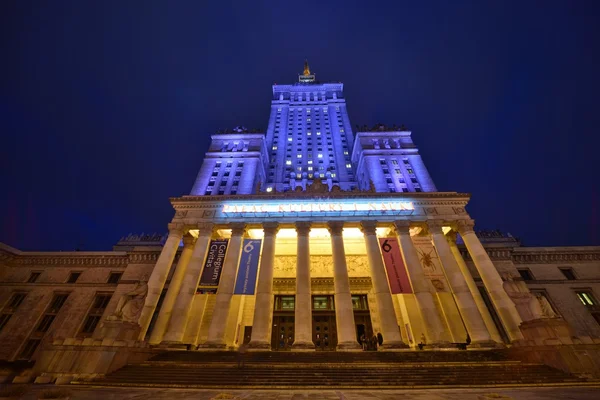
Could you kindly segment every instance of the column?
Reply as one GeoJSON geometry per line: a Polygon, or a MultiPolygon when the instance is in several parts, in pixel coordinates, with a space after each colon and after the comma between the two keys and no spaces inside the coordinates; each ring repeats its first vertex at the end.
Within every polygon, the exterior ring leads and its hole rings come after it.
{"type": "Polygon", "coordinates": [[[235,283],[237,269],[239,261],[244,234],[246,229],[244,223],[235,223],[230,225],[232,232],[228,247],[227,253],[222,268],[219,286],[216,296],[216,301],[211,321],[209,328],[207,342],[201,347],[218,348],[225,348],[226,344],[224,339],[228,316],[235,283]]]}
{"type": "Polygon", "coordinates": [[[450,248],[470,290],[472,295],[490,335],[491,339],[498,345],[503,344],[503,341],[492,318],[488,309],[470,272],[456,244],[456,232],[453,231],[446,235],[450,248]]]}
{"type": "Polygon", "coordinates": [[[442,221],[429,221],[428,226],[433,242],[441,261],[450,288],[466,329],[472,341],[471,347],[485,347],[494,346],[489,333],[478,309],[464,277],[450,249],[450,247],[442,230],[443,225],[442,221]]]}
{"type": "Polygon", "coordinates": [[[148,328],[156,307],[164,286],[174,258],[180,243],[183,236],[183,225],[170,223],[169,226],[169,235],[164,245],[160,255],[147,283],[148,287],[148,292],[145,301],[144,307],[139,318],[138,322],[141,328],[139,338],[139,340],[144,340],[148,328]]]}
{"type": "Polygon", "coordinates": [[[364,236],[371,274],[372,283],[377,303],[381,325],[381,329],[384,340],[384,348],[388,349],[408,347],[402,340],[388,283],[387,276],[380,251],[378,239],[376,235],[376,221],[361,221],[361,230],[364,236]]]}
{"type": "MultiPolygon", "coordinates": [[[[432,292],[431,282],[424,274],[417,252],[409,233],[410,221],[396,221],[394,224],[398,238],[403,258],[407,269],[417,305],[421,314],[423,323],[425,327],[425,332],[422,332],[426,337],[428,345],[438,346],[443,344],[441,339],[444,331],[444,325],[437,312],[432,292]]],[[[421,333],[415,333],[415,341],[419,341],[421,333]]]]}
{"type": "Polygon", "coordinates": [[[337,334],[338,340],[337,351],[345,351],[360,350],[361,348],[356,339],[356,331],[349,279],[347,268],[343,238],[343,222],[334,222],[330,221],[328,224],[332,247],[334,283],[334,292],[337,334]]]}
{"type": "Polygon", "coordinates": [[[278,223],[273,222],[263,223],[263,228],[264,236],[259,275],[259,279],[257,287],[255,307],[252,330],[252,336],[248,347],[256,349],[271,349],[271,330],[273,306],[273,271],[275,251],[275,245],[276,235],[279,229],[278,223]]]}
{"type": "Polygon", "coordinates": [[[498,314],[511,341],[523,340],[523,336],[519,327],[522,321],[518,313],[514,304],[504,289],[502,280],[497,270],[473,230],[474,224],[474,220],[460,220],[458,223],[458,229],[461,236],[485,286],[488,291],[491,300],[498,314]]]}
{"type": "Polygon", "coordinates": [[[187,269],[178,295],[174,305],[169,325],[163,339],[163,343],[176,346],[182,345],[182,341],[186,328],[189,313],[196,291],[212,234],[213,228],[213,223],[198,223],[199,234],[187,269]]]}
{"type": "Polygon", "coordinates": [[[310,247],[309,242],[310,222],[296,222],[297,242],[297,258],[296,281],[295,312],[295,339],[292,348],[295,350],[314,350],[315,346],[312,340],[312,315],[311,292],[310,259],[310,247]]]}
{"type": "Polygon", "coordinates": [[[154,325],[149,341],[150,344],[156,344],[160,343],[162,339],[170,319],[173,307],[180,290],[181,284],[192,255],[193,247],[196,239],[188,233],[183,238],[184,246],[174,273],[170,282],[167,293],[164,299],[157,319],[154,325]]]}

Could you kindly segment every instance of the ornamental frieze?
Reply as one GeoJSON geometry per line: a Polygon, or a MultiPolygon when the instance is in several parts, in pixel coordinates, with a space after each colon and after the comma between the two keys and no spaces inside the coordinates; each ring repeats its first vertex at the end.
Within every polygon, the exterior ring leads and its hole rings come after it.
{"type": "MultiPolygon", "coordinates": [[[[333,276],[333,260],[331,255],[311,255],[310,260],[311,265],[310,269],[312,277],[329,277],[333,276]]],[[[288,256],[284,255],[280,256],[276,256],[274,262],[274,277],[295,277],[296,271],[297,256],[293,255],[288,256]]],[[[352,277],[365,277],[370,275],[367,258],[366,255],[347,255],[346,259],[348,274],[352,277]]]]}

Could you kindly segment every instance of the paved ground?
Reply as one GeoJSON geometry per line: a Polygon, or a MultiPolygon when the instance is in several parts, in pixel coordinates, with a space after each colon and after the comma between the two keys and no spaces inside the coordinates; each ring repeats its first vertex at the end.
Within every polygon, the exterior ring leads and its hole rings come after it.
{"type": "MultiPolygon", "coordinates": [[[[241,400],[379,400],[413,399],[431,400],[489,400],[494,399],[505,400],[509,399],[536,400],[558,399],[565,400],[595,400],[600,399],[600,387],[576,387],[570,388],[560,387],[493,389],[441,389],[407,390],[327,390],[321,391],[297,390],[229,390],[174,389],[116,388],[106,388],[79,386],[70,386],[71,400],[77,400],[100,399],[104,400],[121,399],[130,399],[151,400],[156,399],[241,400]]],[[[22,398],[23,400],[38,399],[37,394],[45,390],[60,388],[56,386],[42,386],[37,385],[28,387],[28,391],[22,398]]]]}

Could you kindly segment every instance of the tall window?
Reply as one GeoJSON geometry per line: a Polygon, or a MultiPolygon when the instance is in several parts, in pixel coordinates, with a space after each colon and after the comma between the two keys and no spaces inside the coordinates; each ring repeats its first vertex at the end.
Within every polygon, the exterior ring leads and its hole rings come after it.
{"type": "Polygon", "coordinates": [[[29,283],[33,283],[37,281],[41,274],[41,272],[32,272],[29,277],[27,282],[29,283]]]}
{"type": "Polygon", "coordinates": [[[4,327],[18,308],[21,305],[27,294],[25,293],[17,292],[12,295],[9,301],[6,306],[2,311],[2,314],[0,314],[0,333],[4,327]]]}
{"type": "Polygon", "coordinates": [[[48,308],[21,351],[18,359],[28,360],[32,357],[44,336],[51,326],[53,322],[69,296],[68,294],[55,294],[48,308]]]}
{"type": "Polygon", "coordinates": [[[105,293],[101,294],[97,294],[94,300],[94,302],[87,316],[80,333],[79,336],[86,337],[91,336],[95,330],[112,296],[112,293],[105,293]]]}

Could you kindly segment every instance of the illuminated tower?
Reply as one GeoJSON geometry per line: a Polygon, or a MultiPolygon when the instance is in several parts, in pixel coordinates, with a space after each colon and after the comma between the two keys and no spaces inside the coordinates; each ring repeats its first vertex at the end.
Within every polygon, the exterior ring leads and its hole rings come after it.
{"type": "Polygon", "coordinates": [[[369,190],[372,182],[377,192],[437,191],[411,138],[411,133],[403,128],[390,128],[380,125],[369,129],[363,128],[354,136],[348,114],[342,83],[319,83],[305,60],[303,73],[299,75],[297,83],[286,85],[273,85],[270,117],[266,133],[250,132],[241,127],[212,136],[212,141],[191,193],[197,195],[252,194],[257,190],[282,192],[296,190],[299,186],[303,190],[317,178],[327,184],[331,190],[334,185],[345,191],[357,189],[369,190]]]}

